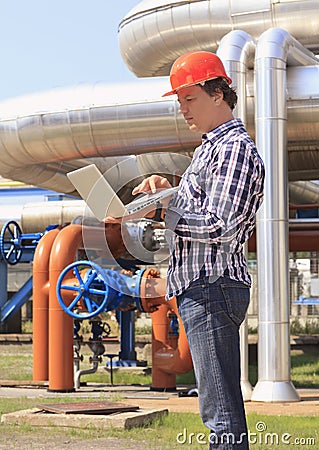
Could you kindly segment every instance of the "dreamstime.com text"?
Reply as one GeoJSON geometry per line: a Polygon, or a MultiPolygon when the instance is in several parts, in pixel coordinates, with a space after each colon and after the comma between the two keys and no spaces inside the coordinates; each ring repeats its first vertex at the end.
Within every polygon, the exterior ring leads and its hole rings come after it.
{"type": "MultiPolygon", "coordinates": [[[[255,424],[255,431],[248,430],[248,441],[251,447],[255,444],[269,446],[283,445],[292,446],[304,446],[302,445],[312,446],[316,446],[315,438],[311,437],[298,437],[294,436],[289,433],[279,433],[267,431],[267,426],[265,422],[260,421],[255,424]]],[[[245,439],[247,434],[241,434],[240,436],[236,436],[232,433],[224,433],[219,436],[213,433],[206,432],[208,433],[200,432],[198,433],[190,432],[185,427],[184,430],[176,435],[176,440],[178,444],[183,445],[185,444],[190,445],[194,444],[201,445],[206,445],[210,443],[215,444],[227,444],[240,445],[245,439]]]]}

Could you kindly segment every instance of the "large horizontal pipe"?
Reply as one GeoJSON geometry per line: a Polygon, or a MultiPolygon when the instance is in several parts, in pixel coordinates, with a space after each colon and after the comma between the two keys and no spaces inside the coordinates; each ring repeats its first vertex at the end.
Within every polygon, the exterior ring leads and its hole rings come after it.
{"type": "MultiPolygon", "coordinates": [[[[61,90],[10,100],[0,104],[0,150],[2,157],[0,163],[0,176],[62,192],[73,193],[74,189],[66,177],[66,172],[81,165],[90,163],[93,157],[95,163],[110,167],[117,167],[117,161],[112,158],[108,163],[108,158],[112,156],[140,155],[156,152],[190,152],[200,143],[200,136],[189,131],[178,109],[178,104],[174,98],[161,98],[169,83],[166,79],[141,79],[125,85],[97,85],[65,90],[61,90]]],[[[287,73],[288,107],[288,117],[287,128],[288,138],[289,170],[291,179],[314,179],[319,178],[318,144],[319,140],[319,94],[317,90],[317,81],[319,77],[319,66],[309,66],[307,67],[289,67],[287,73]]],[[[247,116],[249,133],[254,137],[254,105],[252,73],[248,75],[247,92],[247,116]]],[[[131,174],[125,176],[124,170],[122,176],[125,181],[132,179],[131,174]]],[[[134,165],[133,158],[129,164],[132,169],[134,165]]],[[[156,171],[157,167],[152,163],[152,170],[156,171]]],[[[133,172],[138,175],[138,170],[133,172]]]]}
{"type": "Polygon", "coordinates": [[[216,52],[222,37],[232,30],[244,30],[257,40],[264,31],[272,27],[279,27],[287,31],[306,47],[315,52],[319,50],[319,4],[317,0],[289,0],[281,1],[259,0],[232,1],[218,0],[168,0],[162,1],[144,0],[128,12],[119,25],[119,45],[123,60],[129,69],[139,77],[167,75],[172,62],[181,54],[189,51],[201,49],[216,52]]]}
{"type": "Polygon", "coordinates": [[[297,210],[298,205],[302,204],[309,203],[309,207],[311,207],[311,203],[315,204],[319,204],[319,182],[303,181],[293,182],[289,183],[289,197],[290,203],[295,203],[297,210]]]}

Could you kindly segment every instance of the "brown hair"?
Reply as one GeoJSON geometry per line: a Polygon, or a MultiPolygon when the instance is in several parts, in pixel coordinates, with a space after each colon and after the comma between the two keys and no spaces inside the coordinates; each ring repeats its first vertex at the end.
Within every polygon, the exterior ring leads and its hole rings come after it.
{"type": "Polygon", "coordinates": [[[234,89],[230,87],[225,79],[221,77],[218,78],[206,81],[204,85],[200,85],[203,90],[209,95],[210,95],[214,94],[217,90],[223,93],[223,100],[228,104],[232,111],[234,109],[237,103],[237,95],[234,89]]]}

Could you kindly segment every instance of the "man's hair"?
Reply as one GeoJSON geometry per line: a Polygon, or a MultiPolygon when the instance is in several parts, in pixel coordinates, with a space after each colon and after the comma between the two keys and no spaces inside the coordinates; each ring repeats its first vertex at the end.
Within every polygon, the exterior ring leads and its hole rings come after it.
{"type": "Polygon", "coordinates": [[[232,111],[234,109],[237,103],[237,95],[234,89],[230,87],[225,79],[221,77],[218,77],[218,78],[206,81],[204,85],[200,85],[203,90],[208,94],[211,95],[218,91],[223,93],[223,100],[228,104],[232,111]]]}

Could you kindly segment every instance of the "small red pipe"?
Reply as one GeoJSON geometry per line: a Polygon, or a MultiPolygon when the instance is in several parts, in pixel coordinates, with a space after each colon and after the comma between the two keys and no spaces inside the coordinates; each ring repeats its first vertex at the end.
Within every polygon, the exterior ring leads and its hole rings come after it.
{"type": "Polygon", "coordinates": [[[40,240],[35,250],[33,262],[33,381],[48,381],[48,333],[49,299],[49,264],[50,254],[54,241],[59,233],[59,229],[53,229],[44,235],[40,240]]]}

